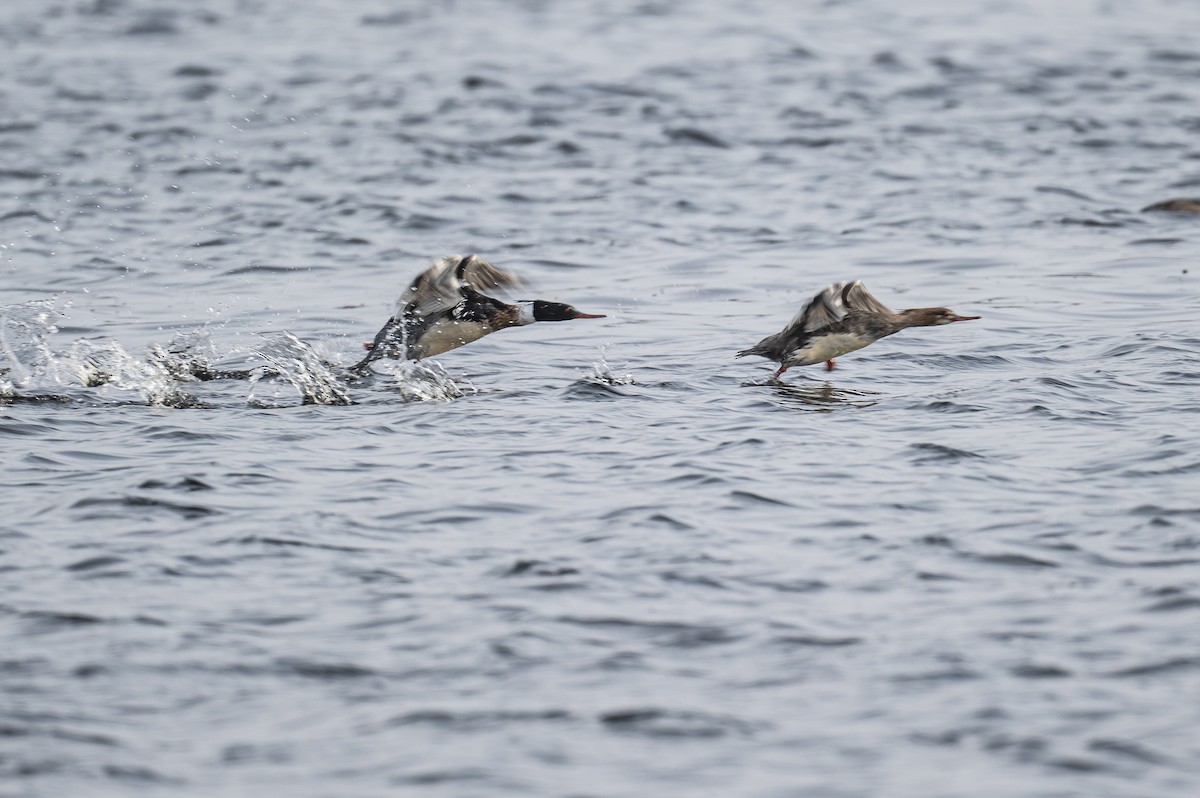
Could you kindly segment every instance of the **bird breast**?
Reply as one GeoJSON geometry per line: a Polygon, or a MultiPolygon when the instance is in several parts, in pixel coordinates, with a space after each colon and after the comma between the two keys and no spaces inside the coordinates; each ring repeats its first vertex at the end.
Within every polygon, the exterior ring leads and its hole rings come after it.
{"type": "Polygon", "coordinates": [[[831,333],[810,338],[790,353],[784,362],[789,366],[811,365],[829,360],[865,347],[874,340],[870,337],[849,333],[831,333]]]}
{"type": "Polygon", "coordinates": [[[450,319],[444,319],[436,322],[424,331],[417,342],[410,347],[413,356],[420,358],[435,356],[475,341],[494,331],[493,327],[478,321],[461,321],[450,319]]]}

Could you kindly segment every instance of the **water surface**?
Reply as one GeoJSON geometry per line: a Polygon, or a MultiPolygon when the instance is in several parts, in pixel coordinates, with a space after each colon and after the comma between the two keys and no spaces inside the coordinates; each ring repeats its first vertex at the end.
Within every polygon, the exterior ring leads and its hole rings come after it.
{"type": "Polygon", "coordinates": [[[1190,796],[1200,789],[1200,711],[1199,295],[1195,283],[1199,218],[1138,210],[1155,201],[1200,193],[1198,8],[1191,2],[892,2],[383,3],[101,0],[6,4],[0,14],[0,369],[4,512],[0,539],[0,795],[589,796],[1190,796]],[[505,331],[418,368],[348,383],[335,368],[359,358],[404,284],[434,256],[472,252],[528,278],[530,296],[569,302],[608,319],[505,331]],[[784,385],[767,383],[774,364],[731,356],[781,326],[823,284],[861,278],[890,306],[946,305],[982,321],[902,333],[841,360],[839,370],[792,369],[784,385]],[[194,381],[192,365],[254,370],[252,380],[194,381]]]}

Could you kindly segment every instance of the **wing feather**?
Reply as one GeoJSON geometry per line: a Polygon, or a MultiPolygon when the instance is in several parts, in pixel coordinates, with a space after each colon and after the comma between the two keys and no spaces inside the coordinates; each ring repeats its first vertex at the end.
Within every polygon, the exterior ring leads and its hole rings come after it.
{"type": "Polygon", "coordinates": [[[789,323],[783,331],[783,335],[791,335],[799,332],[808,333],[830,326],[844,318],[846,311],[842,295],[846,283],[835,283],[828,286],[818,293],[813,298],[789,323]]]}
{"type": "Polygon", "coordinates": [[[418,316],[427,318],[450,310],[462,300],[461,285],[465,284],[482,293],[492,288],[515,286],[521,282],[516,275],[493,266],[484,260],[473,255],[463,256],[448,256],[439,259],[414,279],[397,301],[392,315],[393,319],[418,316]]]}
{"type": "Polygon", "coordinates": [[[842,292],[842,300],[844,307],[848,310],[892,315],[893,311],[871,294],[861,281],[855,281],[846,285],[842,292]]]}

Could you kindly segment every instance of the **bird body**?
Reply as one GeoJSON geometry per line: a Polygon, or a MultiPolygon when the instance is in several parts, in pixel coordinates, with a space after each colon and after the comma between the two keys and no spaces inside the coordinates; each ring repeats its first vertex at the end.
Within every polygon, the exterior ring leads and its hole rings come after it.
{"type": "Polygon", "coordinates": [[[475,341],[497,330],[538,322],[604,317],[600,315],[581,313],[568,305],[540,300],[508,303],[482,293],[490,288],[517,286],[520,281],[514,274],[500,269],[473,255],[442,257],[416,277],[398,299],[392,315],[376,335],[372,343],[365,345],[369,352],[352,370],[362,372],[374,361],[383,357],[415,360],[438,355],[475,341]]]}
{"type": "Polygon", "coordinates": [[[1175,198],[1152,204],[1141,209],[1144,212],[1168,212],[1190,214],[1200,214],[1200,199],[1190,198],[1175,198]]]}
{"type": "Polygon", "coordinates": [[[758,355],[781,364],[773,376],[777,380],[788,368],[825,362],[827,370],[833,370],[835,358],[862,348],[880,339],[912,326],[933,326],[980,318],[958,315],[945,308],[920,308],[894,312],[874,297],[860,281],[835,283],[822,290],[797,314],[781,332],[766,337],[754,346],[740,352],[736,356],[758,355]]]}
{"type": "Polygon", "coordinates": [[[847,332],[843,333],[831,333],[810,338],[807,342],[794,348],[787,358],[791,365],[811,365],[832,360],[838,357],[863,348],[873,342],[871,338],[858,334],[847,332]]]}
{"type": "Polygon", "coordinates": [[[420,359],[440,354],[476,341],[500,328],[494,320],[444,319],[428,325],[421,336],[406,349],[407,359],[420,359]]]}

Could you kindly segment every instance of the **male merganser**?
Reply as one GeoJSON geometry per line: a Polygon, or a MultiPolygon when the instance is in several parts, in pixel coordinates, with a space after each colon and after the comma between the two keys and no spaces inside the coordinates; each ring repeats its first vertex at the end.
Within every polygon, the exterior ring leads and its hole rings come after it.
{"type": "Polygon", "coordinates": [[[569,305],[541,300],[525,301],[510,305],[480,292],[491,288],[519,284],[516,275],[497,268],[472,254],[464,257],[452,256],[439,259],[414,279],[397,301],[395,311],[370,344],[363,344],[370,352],[350,370],[361,373],[373,361],[382,357],[418,360],[440,354],[467,344],[498,330],[543,321],[601,318],[605,315],[582,313],[569,305]]]}
{"type": "Polygon", "coordinates": [[[919,308],[893,312],[874,297],[859,280],[848,283],[835,283],[822,290],[781,332],[768,336],[752,347],[737,353],[736,357],[759,355],[782,364],[771,379],[777,379],[791,367],[809,365],[825,361],[827,370],[832,371],[835,366],[834,358],[862,348],[877,340],[909,327],[940,325],[981,318],[977,316],[960,316],[945,308],[919,308]]]}

